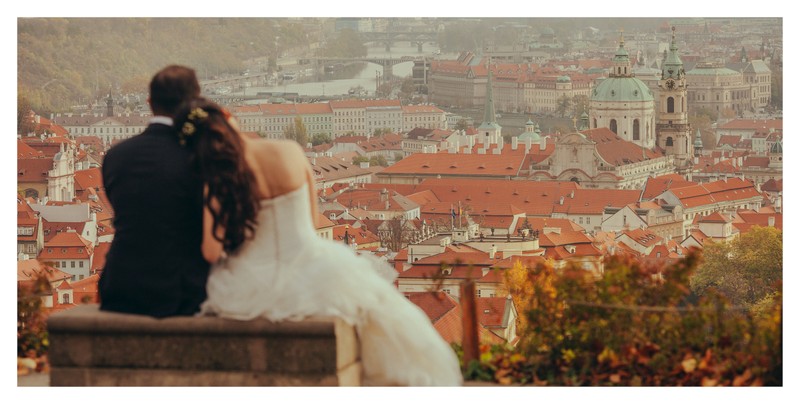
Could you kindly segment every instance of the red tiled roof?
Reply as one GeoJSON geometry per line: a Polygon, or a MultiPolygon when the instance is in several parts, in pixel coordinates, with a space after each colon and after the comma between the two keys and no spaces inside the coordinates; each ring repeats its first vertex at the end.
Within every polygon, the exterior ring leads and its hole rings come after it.
{"type": "Polygon", "coordinates": [[[41,260],[56,259],[88,259],[92,255],[93,249],[92,244],[76,233],[72,232],[63,232],[57,234],[47,242],[37,258],[41,260]]]}
{"type": "Polygon", "coordinates": [[[71,278],[72,275],[69,274],[52,267],[44,265],[38,259],[29,259],[27,260],[17,261],[17,282],[29,282],[34,280],[40,273],[45,272],[47,279],[51,282],[55,282],[71,278]]]}
{"type": "Polygon", "coordinates": [[[75,171],[74,175],[75,191],[82,191],[89,188],[102,189],[103,185],[102,174],[100,168],[90,168],[90,169],[75,171]]]}
{"type": "Polygon", "coordinates": [[[110,242],[100,242],[94,249],[94,255],[92,261],[91,272],[97,272],[102,271],[105,265],[106,260],[106,256],[110,248],[111,244],[110,242]]]}
{"type": "Polygon", "coordinates": [[[350,239],[351,237],[350,243],[355,242],[358,246],[375,243],[380,241],[379,237],[364,227],[358,227],[358,228],[348,225],[335,225],[333,228],[333,240],[344,242],[345,231],[350,239]]]}
{"type": "Polygon", "coordinates": [[[719,212],[714,212],[702,218],[698,222],[705,223],[728,223],[733,220],[724,216],[719,212]]]}
{"type": "Polygon", "coordinates": [[[46,183],[47,181],[48,171],[53,168],[53,162],[52,158],[35,158],[18,159],[17,183],[46,183]]]}
{"type": "Polygon", "coordinates": [[[678,188],[697,184],[696,182],[688,181],[679,174],[666,174],[668,175],[663,175],[653,178],[648,178],[644,186],[644,191],[642,194],[642,199],[652,199],[662,194],[666,191],[672,188],[678,188]]]}
{"type": "Polygon", "coordinates": [[[86,303],[98,303],[99,301],[98,286],[99,274],[94,274],[81,280],[70,283],[73,291],[73,301],[76,303],[88,304],[86,303]]]}
{"type": "Polygon", "coordinates": [[[783,184],[782,179],[774,180],[776,179],[770,179],[760,186],[763,191],[772,192],[782,192],[783,188],[782,186],[783,184]]]}
{"type": "Polygon", "coordinates": [[[735,119],[719,126],[718,129],[738,130],[751,129],[756,130],[774,128],[772,129],[782,130],[782,119],[758,120],[735,119]]]}
{"type": "Polygon", "coordinates": [[[44,235],[44,239],[45,243],[49,243],[56,235],[67,232],[69,229],[74,230],[78,234],[83,234],[87,222],[51,222],[45,219],[42,220],[44,235]]]}
{"type": "Polygon", "coordinates": [[[480,297],[475,300],[478,322],[485,327],[490,328],[498,328],[509,325],[503,323],[505,310],[507,305],[511,304],[511,300],[505,297],[480,297]]]}
{"type": "Polygon", "coordinates": [[[620,166],[657,158],[662,156],[650,150],[637,145],[635,143],[626,141],[607,128],[594,128],[596,129],[585,130],[581,132],[589,139],[596,143],[596,149],[599,155],[608,163],[614,166],[620,166]]]}
{"type": "Polygon", "coordinates": [[[325,216],[321,214],[318,213],[315,217],[315,226],[317,230],[324,228],[332,227],[336,225],[325,216]]]}
{"type": "Polygon", "coordinates": [[[415,153],[386,168],[381,174],[408,174],[474,176],[499,177],[518,176],[522,168],[522,164],[525,158],[524,150],[520,148],[513,153],[508,146],[509,151],[501,154],[482,154],[415,153]]]}
{"type": "Polygon", "coordinates": [[[404,295],[413,303],[423,310],[430,320],[434,324],[442,318],[445,314],[458,307],[457,301],[446,293],[438,291],[440,292],[404,292],[404,295]]]}
{"type": "Polygon", "coordinates": [[[21,140],[18,140],[17,145],[17,153],[18,159],[22,159],[43,157],[43,152],[36,150],[21,140]]]}
{"type": "Polygon", "coordinates": [[[619,239],[621,235],[626,235],[635,242],[639,243],[643,246],[648,247],[656,245],[661,243],[664,239],[651,231],[647,229],[628,229],[621,232],[621,234],[616,238],[619,239]]]}

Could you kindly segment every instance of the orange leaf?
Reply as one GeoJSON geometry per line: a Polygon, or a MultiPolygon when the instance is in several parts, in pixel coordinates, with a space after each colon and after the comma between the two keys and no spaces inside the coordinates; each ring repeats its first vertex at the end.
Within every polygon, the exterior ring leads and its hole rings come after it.
{"type": "Polygon", "coordinates": [[[697,360],[693,358],[689,357],[689,358],[682,361],[681,363],[682,369],[683,367],[684,372],[689,373],[693,372],[697,366],[697,360]]]}
{"type": "Polygon", "coordinates": [[[609,377],[609,381],[616,384],[620,383],[621,379],[620,375],[618,374],[614,374],[609,377]]]}
{"type": "Polygon", "coordinates": [[[704,376],[700,384],[704,387],[712,387],[717,385],[718,384],[718,380],[705,377],[704,376]]]}
{"type": "Polygon", "coordinates": [[[750,369],[746,369],[744,373],[741,375],[734,377],[733,382],[733,386],[743,386],[752,376],[750,369]]]}

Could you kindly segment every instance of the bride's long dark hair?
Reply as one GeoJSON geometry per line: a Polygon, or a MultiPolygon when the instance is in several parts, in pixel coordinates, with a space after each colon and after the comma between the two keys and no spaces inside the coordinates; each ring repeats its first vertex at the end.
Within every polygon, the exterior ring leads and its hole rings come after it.
{"type": "Polygon", "coordinates": [[[245,160],[243,142],[237,130],[231,125],[229,113],[219,105],[204,98],[196,98],[184,103],[177,112],[174,123],[180,143],[192,152],[192,161],[208,188],[208,192],[204,199],[204,203],[209,209],[213,217],[213,236],[222,243],[226,252],[233,252],[254,233],[259,203],[259,198],[255,190],[256,185],[255,176],[245,160]],[[220,228],[224,228],[224,235],[221,239],[218,234],[220,228]],[[215,199],[220,205],[216,208],[211,202],[215,199]]]}

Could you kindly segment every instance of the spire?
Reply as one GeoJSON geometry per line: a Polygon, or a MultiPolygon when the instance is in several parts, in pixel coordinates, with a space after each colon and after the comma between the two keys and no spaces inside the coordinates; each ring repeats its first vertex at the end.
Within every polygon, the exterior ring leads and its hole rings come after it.
{"type": "Polygon", "coordinates": [[[701,149],[702,151],[703,146],[700,129],[698,128],[696,131],[696,133],[693,145],[695,150],[695,153],[698,154],[701,149]]]}
{"type": "Polygon", "coordinates": [[[629,55],[624,46],[624,37],[622,34],[622,29],[620,32],[619,47],[613,59],[612,69],[608,77],[632,77],[629,55]]]}
{"type": "Polygon", "coordinates": [[[495,110],[493,101],[492,82],[491,62],[490,58],[487,62],[487,70],[486,99],[484,115],[483,123],[495,123],[495,110]]]}
{"type": "Polygon", "coordinates": [[[579,127],[580,130],[588,130],[589,128],[589,116],[584,107],[580,120],[581,123],[579,127]]]}
{"type": "Polygon", "coordinates": [[[684,72],[683,64],[678,54],[678,49],[675,37],[675,28],[673,25],[672,30],[672,36],[668,55],[665,50],[665,59],[662,65],[662,79],[670,78],[679,79],[683,78],[684,72]]]}
{"type": "Polygon", "coordinates": [[[493,100],[492,83],[491,58],[487,62],[487,73],[486,96],[485,108],[483,121],[477,129],[482,133],[493,136],[501,136],[501,127],[496,121],[495,109],[493,100]]]}

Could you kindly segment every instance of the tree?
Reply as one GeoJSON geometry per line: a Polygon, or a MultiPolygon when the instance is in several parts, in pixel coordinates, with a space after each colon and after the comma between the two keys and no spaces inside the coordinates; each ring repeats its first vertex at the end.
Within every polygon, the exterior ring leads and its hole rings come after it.
{"type": "Polygon", "coordinates": [[[416,88],[414,84],[412,76],[406,76],[403,80],[400,86],[399,93],[400,91],[400,97],[404,99],[410,99],[415,92],[416,92],[416,88]]]}
{"type": "Polygon", "coordinates": [[[17,134],[26,135],[34,132],[35,127],[35,123],[32,116],[33,112],[30,101],[25,97],[21,95],[18,95],[17,114],[17,134]]]}
{"type": "Polygon", "coordinates": [[[413,240],[413,237],[417,230],[411,222],[403,215],[398,215],[393,218],[385,221],[378,227],[378,235],[381,241],[382,246],[392,251],[396,252],[405,247],[413,240]]]}
{"type": "Polygon", "coordinates": [[[704,247],[704,260],[691,280],[692,291],[701,297],[711,289],[715,289],[729,299],[733,305],[751,308],[780,291],[782,278],[782,231],[771,227],[756,226],[733,241],[713,243],[704,247]]]}
{"type": "Polygon", "coordinates": [[[465,119],[459,119],[455,125],[454,129],[456,130],[465,131],[468,127],[467,120],[465,119]]]}
{"type": "Polygon", "coordinates": [[[558,116],[563,118],[571,111],[572,103],[572,99],[565,95],[563,95],[557,99],[557,103],[555,111],[558,116]]]}
{"type": "Polygon", "coordinates": [[[318,146],[316,145],[331,143],[332,141],[330,134],[318,133],[317,134],[313,134],[311,137],[311,142],[313,146],[318,146]]]}
{"type": "Polygon", "coordinates": [[[629,257],[613,256],[606,257],[603,276],[597,276],[573,264],[557,271],[547,262],[530,269],[518,264],[505,273],[506,284],[521,318],[518,329],[519,343],[513,348],[483,346],[480,363],[469,363],[465,378],[491,381],[502,384],[514,383],[540,385],[585,386],[739,386],[782,385],[782,302],[778,291],[773,302],[763,305],[765,316],[754,316],[730,306],[725,299],[712,291],[698,299],[691,299],[689,281],[701,258],[698,252],[693,252],[668,267],[645,265],[629,257]]]}
{"type": "Polygon", "coordinates": [[[393,132],[391,128],[387,128],[385,127],[383,128],[377,128],[373,130],[372,136],[375,137],[379,137],[385,134],[390,134],[393,132]]]}
{"type": "Polygon", "coordinates": [[[579,119],[581,114],[585,111],[588,115],[589,109],[589,98],[585,95],[580,94],[576,95],[572,98],[573,110],[573,115],[579,119]]]}
{"type": "Polygon", "coordinates": [[[327,41],[325,47],[320,50],[321,56],[338,57],[362,57],[367,55],[367,49],[362,40],[356,32],[351,29],[342,29],[336,37],[327,41]]]}
{"type": "Polygon", "coordinates": [[[307,147],[308,141],[308,136],[306,128],[300,116],[296,116],[293,122],[286,126],[283,133],[285,138],[290,140],[294,140],[304,148],[307,147]]]}

